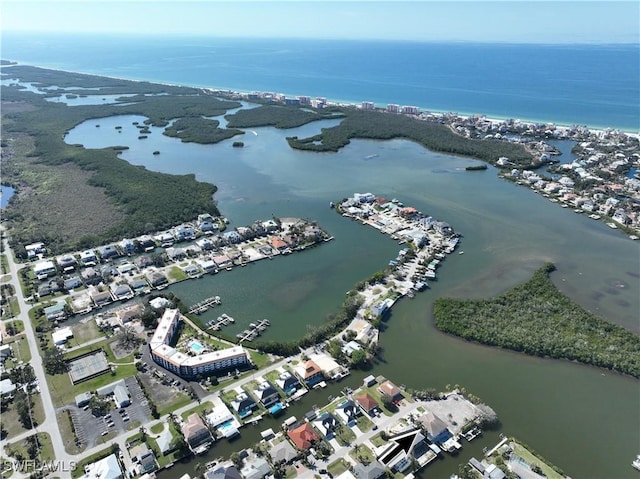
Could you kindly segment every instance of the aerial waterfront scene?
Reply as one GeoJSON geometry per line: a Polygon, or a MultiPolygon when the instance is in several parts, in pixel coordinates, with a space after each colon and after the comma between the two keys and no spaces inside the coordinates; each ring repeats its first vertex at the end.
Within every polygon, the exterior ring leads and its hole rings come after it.
{"type": "Polygon", "coordinates": [[[3,1],[0,60],[1,166],[0,476],[8,477],[308,479],[453,478],[633,478],[640,469],[640,31],[638,2],[323,2],[319,1],[63,2],[3,1]]]}

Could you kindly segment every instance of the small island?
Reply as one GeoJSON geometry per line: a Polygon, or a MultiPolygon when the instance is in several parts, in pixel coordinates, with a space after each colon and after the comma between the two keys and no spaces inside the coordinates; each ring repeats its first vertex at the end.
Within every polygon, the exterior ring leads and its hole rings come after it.
{"type": "Polygon", "coordinates": [[[535,272],[531,279],[494,298],[487,300],[466,300],[447,298],[439,298],[434,305],[435,324],[438,329],[465,339],[537,356],[565,359],[609,369],[638,378],[640,374],[640,337],[620,326],[612,324],[583,309],[558,290],[549,277],[555,266],[548,262],[535,272]]]}
{"type": "Polygon", "coordinates": [[[234,143],[233,141],[232,147],[236,148],[240,148],[244,147],[244,142],[239,141],[235,141],[234,143]]]}

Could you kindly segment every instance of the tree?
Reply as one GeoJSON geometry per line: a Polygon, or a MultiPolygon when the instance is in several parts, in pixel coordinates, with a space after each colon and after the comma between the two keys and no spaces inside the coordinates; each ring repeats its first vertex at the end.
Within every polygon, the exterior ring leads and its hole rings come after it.
{"type": "Polygon", "coordinates": [[[120,346],[127,349],[131,349],[135,347],[139,344],[140,340],[134,328],[128,325],[123,326],[118,335],[118,342],[120,346]]]}
{"type": "Polygon", "coordinates": [[[61,350],[56,347],[52,347],[45,351],[43,359],[43,364],[46,372],[51,375],[60,374],[67,372],[68,366],[64,358],[64,354],[61,350]]]}
{"type": "Polygon", "coordinates": [[[230,457],[230,459],[237,468],[240,469],[242,468],[242,464],[243,464],[242,460],[238,452],[233,452],[230,457]]]}
{"type": "Polygon", "coordinates": [[[92,412],[95,416],[100,416],[104,415],[108,412],[109,408],[109,403],[108,401],[95,396],[93,396],[89,402],[89,407],[92,412]]]}
{"type": "Polygon", "coordinates": [[[381,400],[384,407],[388,409],[392,409],[395,405],[394,404],[393,399],[389,394],[385,393],[384,393],[382,394],[381,395],[381,400]]]}
{"type": "Polygon", "coordinates": [[[368,362],[367,354],[362,348],[357,350],[353,351],[350,359],[353,367],[357,368],[361,368],[365,366],[368,362]]]}
{"type": "Polygon", "coordinates": [[[31,409],[33,406],[33,402],[30,397],[21,389],[16,392],[15,397],[15,402],[20,422],[24,428],[29,429],[33,428],[38,425],[33,418],[31,413],[31,409]]]}

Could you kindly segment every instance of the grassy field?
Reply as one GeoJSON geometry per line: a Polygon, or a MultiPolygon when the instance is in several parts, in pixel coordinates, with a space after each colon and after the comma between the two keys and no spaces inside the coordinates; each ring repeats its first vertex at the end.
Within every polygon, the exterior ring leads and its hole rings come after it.
{"type": "Polygon", "coordinates": [[[94,319],[83,323],[79,323],[73,326],[72,329],[74,337],[69,340],[68,345],[71,347],[80,345],[86,342],[100,337],[102,334],[99,330],[94,319]]]}
{"type": "Polygon", "coordinates": [[[188,275],[181,269],[177,266],[173,266],[167,271],[167,275],[171,283],[176,282],[184,281],[184,280],[188,279],[188,275]]]}
{"type": "Polygon", "coordinates": [[[107,373],[101,375],[88,381],[82,382],[75,386],[72,383],[67,373],[52,376],[47,374],[47,380],[54,405],[57,407],[73,403],[76,395],[84,392],[93,391],[100,387],[104,386],[117,380],[136,375],[137,371],[133,364],[124,364],[116,367],[115,374],[107,373]]]}
{"type": "Polygon", "coordinates": [[[13,326],[16,328],[18,334],[24,331],[24,325],[23,321],[19,320],[15,320],[6,322],[6,327],[13,326]]]}
{"type": "Polygon", "coordinates": [[[537,465],[541,468],[544,475],[549,479],[564,479],[562,475],[557,472],[551,467],[547,464],[546,460],[535,455],[531,452],[525,447],[514,440],[510,443],[513,447],[514,452],[528,463],[531,465],[537,465]]]}
{"type": "Polygon", "coordinates": [[[327,471],[332,474],[333,478],[341,474],[349,469],[349,464],[343,459],[339,459],[332,463],[327,466],[327,471]]]}
{"type": "MultiPolygon", "coordinates": [[[[53,451],[52,441],[48,433],[37,433],[37,437],[40,445],[38,455],[35,459],[38,461],[47,462],[55,459],[53,451]]],[[[5,448],[5,452],[12,457],[19,455],[26,459],[30,458],[27,452],[29,446],[26,438],[23,440],[9,444],[5,448]]],[[[29,473],[37,471],[38,462],[30,463],[26,462],[24,473],[29,473]]]]}
{"type": "MultiPolygon", "coordinates": [[[[15,403],[12,403],[0,416],[0,421],[7,432],[7,437],[9,440],[13,437],[22,433],[26,430],[19,421],[19,417],[15,403]]],[[[45,419],[45,415],[40,394],[34,394],[32,398],[34,405],[32,409],[33,417],[38,425],[42,424],[45,419]]]]}
{"type": "Polygon", "coordinates": [[[10,344],[14,357],[6,359],[4,364],[6,371],[16,366],[21,361],[25,363],[31,361],[31,354],[26,337],[22,334],[14,336],[4,342],[4,344],[10,344]]]}
{"type": "Polygon", "coordinates": [[[158,423],[150,428],[150,431],[155,434],[159,434],[160,433],[164,430],[165,426],[165,424],[163,423],[158,423]]]}
{"type": "Polygon", "coordinates": [[[376,459],[374,454],[368,447],[364,445],[360,445],[357,449],[353,448],[349,451],[349,455],[355,460],[359,462],[364,464],[368,464],[372,462],[376,459]]]}
{"type": "Polygon", "coordinates": [[[20,314],[20,309],[17,298],[11,297],[8,302],[8,309],[6,306],[2,308],[2,314],[0,319],[6,320],[15,317],[20,314]]]}
{"type": "Polygon", "coordinates": [[[186,420],[188,416],[194,413],[201,413],[205,410],[207,409],[211,409],[213,405],[210,401],[209,401],[202,403],[195,407],[181,414],[182,420],[186,420]]]}
{"type": "Polygon", "coordinates": [[[72,425],[72,421],[67,410],[56,414],[58,425],[63,441],[66,452],[70,454],[77,454],[86,449],[86,444],[82,444],[79,448],[76,444],[72,425]]]}

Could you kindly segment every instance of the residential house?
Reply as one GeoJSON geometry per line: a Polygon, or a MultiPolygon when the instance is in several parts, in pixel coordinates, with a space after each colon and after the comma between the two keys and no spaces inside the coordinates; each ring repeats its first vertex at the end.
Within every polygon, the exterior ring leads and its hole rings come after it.
{"type": "Polygon", "coordinates": [[[385,380],[377,389],[380,394],[385,394],[389,396],[395,403],[403,399],[402,391],[392,382],[389,380],[385,380]]]}
{"type": "Polygon", "coordinates": [[[305,423],[296,428],[288,430],[287,433],[288,436],[295,446],[300,450],[306,450],[313,446],[314,442],[316,442],[319,438],[319,437],[313,428],[309,423],[305,423]]]}
{"type": "Polygon", "coordinates": [[[173,233],[175,238],[177,242],[186,241],[191,241],[196,239],[196,232],[193,227],[186,225],[182,225],[174,228],[173,233]]]}
{"type": "Polygon", "coordinates": [[[149,252],[153,251],[156,247],[157,245],[155,241],[151,236],[145,235],[138,238],[138,243],[140,251],[149,252]]]}
{"type": "Polygon", "coordinates": [[[38,255],[46,253],[46,249],[43,242],[38,242],[36,243],[30,244],[25,246],[25,249],[27,253],[27,257],[28,259],[32,259],[36,257],[38,255]]]}
{"type": "Polygon", "coordinates": [[[153,471],[157,468],[157,464],[155,456],[153,452],[144,441],[130,449],[129,453],[133,463],[137,464],[139,475],[153,471]]]}
{"type": "Polygon", "coordinates": [[[268,453],[270,457],[273,464],[287,464],[293,461],[297,457],[298,453],[291,444],[290,442],[286,441],[282,441],[273,445],[269,448],[268,453]]]}
{"type": "Polygon", "coordinates": [[[2,344],[4,345],[0,345],[0,362],[4,362],[5,360],[13,355],[13,352],[10,344],[2,344]]]}
{"type": "Polygon", "coordinates": [[[238,226],[236,230],[243,240],[247,240],[252,239],[255,237],[255,233],[253,229],[249,227],[238,226]]]}
{"type": "Polygon", "coordinates": [[[226,255],[220,255],[212,258],[212,259],[219,269],[225,268],[232,265],[232,260],[226,255]]]}
{"type": "Polygon", "coordinates": [[[102,282],[102,277],[97,270],[92,267],[87,267],[81,272],[81,276],[84,284],[88,286],[92,285],[96,285],[102,282]]]}
{"type": "Polygon", "coordinates": [[[218,231],[219,227],[218,223],[214,220],[212,216],[207,214],[207,215],[198,215],[197,225],[199,230],[204,233],[209,232],[218,231]]]}
{"type": "Polygon", "coordinates": [[[96,253],[92,250],[87,250],[80,253],[80,259],[81,263],[85,266],[93,266],[97,265],[98,261],[98,259],[96,253]]]}
{"type": "Polygon", "coordinates": [[[359,479],[381,479],[386,476],[386,471],[384,467],[377,461],[373,461],[366,465],[362,463],[358,462],[353,468],[353,472],[355,476],[359,479]]]}
{"type": "Polygon", "coordinates": [[[288,248],[290,247],[289,243],[287,242],[282,238],[278,236],[272,236],[269,240],[270,245],[276,250],[280,252],[282,252],[288,248]]]}
{"type": "Polygon", "coordinates": [[[431,412],[426,412],[418,417],[418,420],[426,433],[426,436],[429,441],[436,443],[443,443],[452,437],[451,433],[447,428],[446,424],[437,416],[431,412]]]}
{"type": "Polygon", "coordinates": [[[205,237],[197,240],[195,243],[200,249],[204,251],[208,251],[212,250],[215,246],[215,245],[211,238],[205,237]]]}
{"type": "Polygon", "coordinates": [[[156,438],[156,442],[160,451],[162,455],[166,455],[172,452],[175,448],[173,436],[170,428],[166,427],[156,438]]]}
{"type": "Polygon", "coordinates": [[[110,303],[113,300],[109,291],[99,291],[98,289],[94,289],[90,294],[92,300],[97,307],[102,307],[110,303]]]}
{"type": "Polygon", "coordinates": [[[252,413],[256,405],[255,401],[244,392],[240,392],[232,402],[231,405],[241,418],[248,416],[252,413]]]}
{"type": "Polygon", "coordinates": [[[0,397],[9,396],[11,396],[16,389],[16,385],[12,383],[11,379],[10,378],[7,378],[0,380],[0,397]]]}
{"type": "Polygon", "coordinates": [[[78,479],[123,479],[123,474],[118,460],[115,454],[112,454],[85,467],[85,474],[78,479]]]}
{"type": "Polygon", "coordinates": [[[79,276],[74,276],[70,277],[67,277],[69,278],[63,280],[64,289],[68,291],[79,287],[83,286],[83,282],[79,276]]]}
{"type": "Polygon", "coordinates": [[[68,273],[75,270],[77,263],[76,259],[70,255],[67,255],[57,258],[57,262],[60,269],[63,273],[68,273]]]}
{"type": "Polygon", "coordinates": [[[281,389],[288,395],[293,394],[300,386],[300,382],[290,372],[285,370],[285,371],[281,373],[276,381],[277,386],[281,389]]]}
{"type": "Polygon", "coordinates": [[[156,271],[147,276],[148,281],[151,286],[159,289],[167,285],[168,285],[168,278],[162,273],[156,271]]]}
{"type": "Polygon", "coordinates": [[[323,353],[310,354],[310,359],[321,369],[325,377],[331,378],[335,378],[340,377],[345,373],[345,368],[338,364],[329,354],[323,353]]]}
{"type": "Polygon", "coordinates": [[[130,299],[134,297],[134,293],[130,286],[126,283],[122,284],[116,284],[111,286],[111,294],[114,301],[121,301],[130,299]]]}
{"type": "Polygon", "coordinates": [[[364,395],[356,397],[355,400],[364,413],[371,417],[375,416],[381,412],[380,406],[377,402],[372,396],[366,393],[364,395]]]}
{"type": "Polygon", "coordinates": [[[222,234],[223,241],[227,244],[235,244],[239,243],[243,240],[242,236],[236,231],[232,230],[231,231],[227,231],[222,234]]]}
{"type": "Polygon", "coordinates": [[[204,479],[243,479],[240,473],[235,466],[231,465],[221,465],[205,472],[204,479]]]}
{"type": "Polygon", "coordinates": [[[52,294],[60,290],[60,286],[58,285],[57,281],[52,280],[42,284],[38,288],[37,294],[41,298],[48,295],[52,294]]]}
{"type": "Polygon", "coordinates": [[[263,457],[259,457],[254,454],[246,459],[244,465],[240,471],[242,476],[246,479],[262,479],[266,476],[272,472],[269,464],[263,457]]]}
{"type": "Polygon", "coordinates": [[[299,379],[308,387],[312,387],[316,384],[324,380],[324,375],[321,368],[313,361],[307,359],[307,361],[298,366],[294,370],[294,372],[299,379]]]}
{"type": "Polygon", "coordinates": [[[55,265],[52,261],[46,260],[48,261],[44,261],[34,264],[33,271],[37,278],[42,281],[48,277],[56,274],[56,269],[55,265]]]}
{"type": "Polygon", "coordinates": [[[131,255],[135,253],[135,243],[132,239],[128,239],[124,238],[120,243],[120,247],[124,255],[131,255]]]}
{"type": "Polygon", "coordinates": [[[131,289],[132,289],[134,293],[139,294],[143,292],[149,288],[149,284],[145,278],[144,277],[140,277],[129,281],[129,285],[131,289]]]}
{"type": "Polygon", "coordinates": [[[121,325],[124,325],[139,317],[144,312],[144,306],[141,304],[137,304],[120,309],[116,312],[116,316],[121,325]]]}
{"type": "Polygon", "coordinates": [[[182,427],[182,432],[186,441],[190,448],[194,449],[201,445],[212,441],[212,437],[209,430],[197,413],[192,413],[187,419],[186,423],[182,427]]]}
{"type": "Polygon", "coordinates": [[[342,421],[350,427],[356,424],[357,418],[360,414],[360,410],[356,404],[353,400],[346,400],[338,405],[335,411],[338,416],[342,421]]]}
{"type": "Polygon", "coordinates": [[[106,245],[101,248],[100,247],[98,251],[103,261],[106,261],[113,258],[119,257],[120,255],[115,245],[106,245]]]}
{"type": "Polygon", "coordinates": [[[59,346],[66,343],[69,339],[73,337],[73,333],[70,327],[64,327],[66,328],[61,328],[57,330],[52,333],[52,340],[56,346],[59,346]]]}
{"type": "Polygon", "coordinates": [[[271,406],[280,400],[280,397],[277,391],[268,381],[264,381],[258,385],[257,389],[253,391],[254,395],[256,396],[263,407],[267,408],[271,406]]]}
{"type": "Polygon", "coordinates": [[[410,467],[412,461],[415,460],[420,464],[420,459],[430,451],[423,435],[420,430],[414,430],[403,433],[390,439],[385,449],[378,457],[379,461],[393,472],[403,472],[410,467]]]}
{"type": "Polygon", "coordinates": [[[335,431],[339,425],[338,421],[332,414],[328,412],[324,412],[314,420],[314,425],[327,439],[331,439],[334,435],[335,431]]]}
{"type": "Polygon", "coordinates": [[[64,302],[60,302],[51,306],[44,308],[43,312],[48,321],[60,321],[66,319],[67,314],[65,309],[66,303],[64,302]]]}

